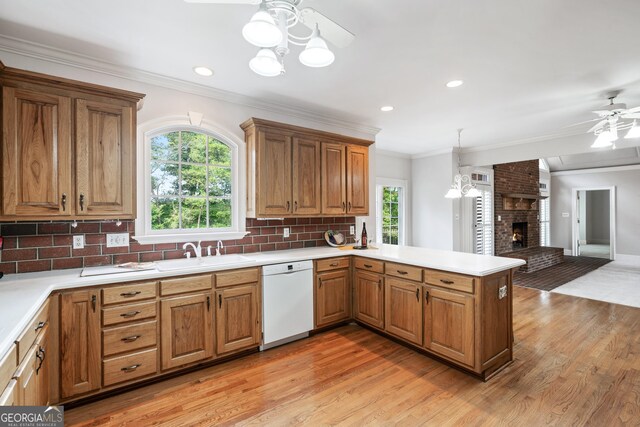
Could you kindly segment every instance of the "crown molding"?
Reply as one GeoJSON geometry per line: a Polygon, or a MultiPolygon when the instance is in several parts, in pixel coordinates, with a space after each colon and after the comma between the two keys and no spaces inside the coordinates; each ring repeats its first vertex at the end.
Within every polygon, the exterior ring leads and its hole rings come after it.
{"type": "Polygon", "coordinates": [[[344,130],[370,135],[372,138],[380,132],[380,128],[345,120],[302,107],[288,105],[281,103],[263,101],[256,98],[151,72],[106,61],[66,50],[3,35],[0,35],[0,52],[5,52],[39,60],[49,62],[115,77],[175,90],[195,95],[202,96],[228,103],[249,107],[274,113],[278,113],[321,125],[340,128],[344,130]]]}
{"type": "Polygon", "coordinates": [[[581,135],[587,135],[587,133],[583,131],[578,132],[574,131],[572,132],[556,133],[527,138],[484,145],[472,147],[466,147],[461,149],[461,154],[479,152],[487,151],[491,150],[517,146],[540,142],[548,141],[557,139],[573,137],[581,135]]]}
{"type": "Polygon", "coordinates": [[[556,171],[550,173],[552,177],[555,176],[573,175],[586,174],[600,173],[611,172],[617,172],[633,170],[640,170],[640,164],[633,165],[624,165],[618,166],[597,168],[579,169],[563,171],[556,171]]]}
{"type": "Polygon", "coordinates": [[[410,159],[412,158],[410,154],[399,152],[392,151],[381,149],[376,149],[376,154],[379,154],[384,156],[397,158],[404,159],[410,159]]]}
{"type": "Polygon", "coordinates": [[[449,154],[453,153],[457,151],[457,148],[453,147],[446,147],[439,149],[430,151],[412,155],[410,157],[412,160],[424,158],[431,157],[444,154],[449,154]]]}

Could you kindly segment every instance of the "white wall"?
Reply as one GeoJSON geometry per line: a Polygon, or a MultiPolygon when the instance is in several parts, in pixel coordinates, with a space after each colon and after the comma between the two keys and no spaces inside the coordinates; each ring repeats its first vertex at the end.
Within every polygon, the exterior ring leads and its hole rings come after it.
{"type": "MultiPolygon", "coordinates": [[[[412,212],[412,162],[410,157],[403,154],[377,150],[375,154],[377,179],[384,178],[382,179],[402,180],[407,182],[406,192],[404,201],[405,205],[405,245],[413,245],[412,212]]],[[[375,209],[375,197],[371,204],[371,209],[375,209]]]]}
{"type": "Polygon", "coordinates": [[[608,168],[566,172],[554,172],[551,176],[551,218],[550,222],[551,234],[551,246],[562,247],[566,249],[572,249],[571,227],[572,217],[562,217],[562,213],[572,213],[572,188],[607,187],[616,186],[616,228],[615,241],[617,254],[640,256],[640,166],[624,166],[616,168],[608,168]]]}
{"type": "Polygon", "coordinates": [[[413,245],[437,249],[453,250],[457,235],[454,231],[454,200],[443,198],[451,184],[454,171],[454,163],[452,153],[414,159],[411,166],[412,200],[413,245]]]}

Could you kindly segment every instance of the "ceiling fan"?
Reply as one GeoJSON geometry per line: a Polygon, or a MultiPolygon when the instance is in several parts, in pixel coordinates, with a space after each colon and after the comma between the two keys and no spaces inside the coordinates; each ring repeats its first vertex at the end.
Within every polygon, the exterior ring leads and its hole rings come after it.
{"type": "Polygon", "coordinates": [[[640,138],[640,126],[637,125],[636,119],[640,119],[640,106],[631,108],[627,108],[626,103],[614,103],[615,98],[619,95],[621,91],[612,91],[607,94],[610,103],[598,110],[592,111],[599,116],[599,117],[588,122],[597,121],[597,123],[588,130],[587,133],[593,132],[597,137],[591,148],[609,147],[610,146],[615,149],[615,141],[618,140],[618,131],[629,129],[624,139],[640,138]],[[632,122],[626,121],[630,119],[634,120],[632,122]]]}
{"type": "Polygon", "coordinates": [[[247,41],[260,48],[256,56],[249,63],[249,67],[259,75],[272,77],[285,74],[284,57],[290,52],[289,44],[306,47],[299,55],[300,62],[309,67],[324,67],[333,63],[335,56],[326,44],[325,39],[341,49],[347,46],[356,38],[353,34],[329,18],[312,8],[308,7],[304,8],[300,7],[304,0],[183,0],[188,3],[255,5],[260,6],[249,22],[243,27],[242,34],[247,41]],[[290,30],[294,27],[299,28],[299,24],[307,28],[307,34],[301,36],[292,34],[290,30]]]}

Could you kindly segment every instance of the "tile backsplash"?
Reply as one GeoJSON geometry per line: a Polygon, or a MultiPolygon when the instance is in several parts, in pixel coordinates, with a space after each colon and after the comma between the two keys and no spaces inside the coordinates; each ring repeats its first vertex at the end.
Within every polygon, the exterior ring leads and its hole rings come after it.
{"type": "MultiPolygon", "coordinates": [[[[135,234],[135,221],[124,221],[119,225],[114,221],[86,221],[77,223],[77,227],[73,228],[70,221],[63,222],[0,223],[0,234],[4,237],[3,248],[0,252],[0,271],[7,274],[75,268],[117,264],[128,262],[144,262],[180,258],[184,256],[183,243],[153,244],[143,245],[130,238],[130,246],[107,248],[106,243],[106,234],[128,232],[131,237],[135,234]],[[80,234],[85,236],[85,245],[83,249],[72,249],[72,236],[80,234]]],[[[223,254],[238,254],[321,246],[327,245],[324,239],[324,231],[329,229],[338,230],[347,236],[350,225],[355,225],[355,217],[326,217],[322,218],[252,219],[246,219],[246,229],[250,234],[239,240],[224,240],[223,254]],[[283,237],[283,230],[286,226],[290,228],[290,235],[287,239],[283,237]]],[[[202,242],[203,249],[210,245],[215,246],[215,241],[202,242]]]]}

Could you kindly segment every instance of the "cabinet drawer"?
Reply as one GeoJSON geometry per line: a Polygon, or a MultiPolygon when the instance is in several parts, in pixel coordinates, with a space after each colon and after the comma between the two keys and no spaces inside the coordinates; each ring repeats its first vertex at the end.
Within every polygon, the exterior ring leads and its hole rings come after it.
{"type": "Polygon", "coordinates": [[[23,332],[20,337],[16,340],[18,356],[18,362],[22,361],[28,351],[41,331],[49,321],[49,301],[47,300],[32,320],[27,328],[23,332]]]}
{"type": "Polygon", "coordinates": [[[156,317],[157,309],[156,301],[149,302],[136,304],[131,304],[124,306],[108,308],[102,310],[103,318],[103,326],[106,326],[156,317]]]}
{"type": "Polygon", "coordinates": [[[144,283],[140,283],[106,288],[102,289],[102,305],[108,305],[155,298],[157,294],[156,282],[148,282],[144,283]]]}
{"type": "Polygon", "coordinates": [[[11,345],[11,347],[7,354],[0,361],[0,388],[7,384],[13,376],[16,370],[17,366],[17,350],[16,345],[11,345]]]}
{"type": "Polygon", "coordinates": [[[386,262],[386,274],[410,280],[422,282],[422,269],[418,267],[405,265],[401,264],[391,263],[386,262]]]}
{"type": "Polygon", "coordinates": [[[145,351],[109,359],[103,361],[103,376],[104,374],[103,385],[106,387],[118,383],[132,380],[149,375],[157,373],[157,349],[151,349],[145,351]]]}
{"type": "Polygon", "coordinates": [[[384,262],[365,258],[356,257],[354,262],[355,268],[374,272],[384,274],[384,262]]]}
{"type": "Polygon", "coordinates": [[[5,389],[1,392],[0,397],[0,406],[15,406],[19,405],[18,398],[18,391],[17,382],[14,378],[8,382],[8,383],[5,389]]]}
{"type": "Polygon", "coordinates": [[[251,268],[249,269],[242,269],[225,272],[217,273],[215,274],[216,278],[216,287],[219,288],[228,286],[232,286],[241,284],[258,282],[259,278],[258,268],[251,268]]]}
{"type": "Polygon", "coordinates": [[[340,258],[336,258],[324,259],[316,261],[316,272],[320,272],[324,271],[340,269],[349,268],[350,264],[350,257],[342,257],[340,258]]]}
{"type": "Polygon", "coordinates": [[[105,330],[102,333],[103,352],[104,356],[109,356],[120,353],[128,352],[147,347],[155,346],[157,342],[157,323],[154,319],[154,321],[142,323],[105,330]]]}
{"type": "Polygon", "coordinates": [[[202,275],[185,277],[163,280],[160,281],[160,292],[162,296],[172,295],[192,292],[204,290],[208,290],[212,288],[212,276],[208,274],[202,275]]]}
{"type": "Polygon", "coordinates": [[[466,276],[448,272],[444,272],[432,270],[425,270],[425,282],[431,285],[457,290],[470,293],[474,293],[474,278],[472,277],[466,276]]]}

